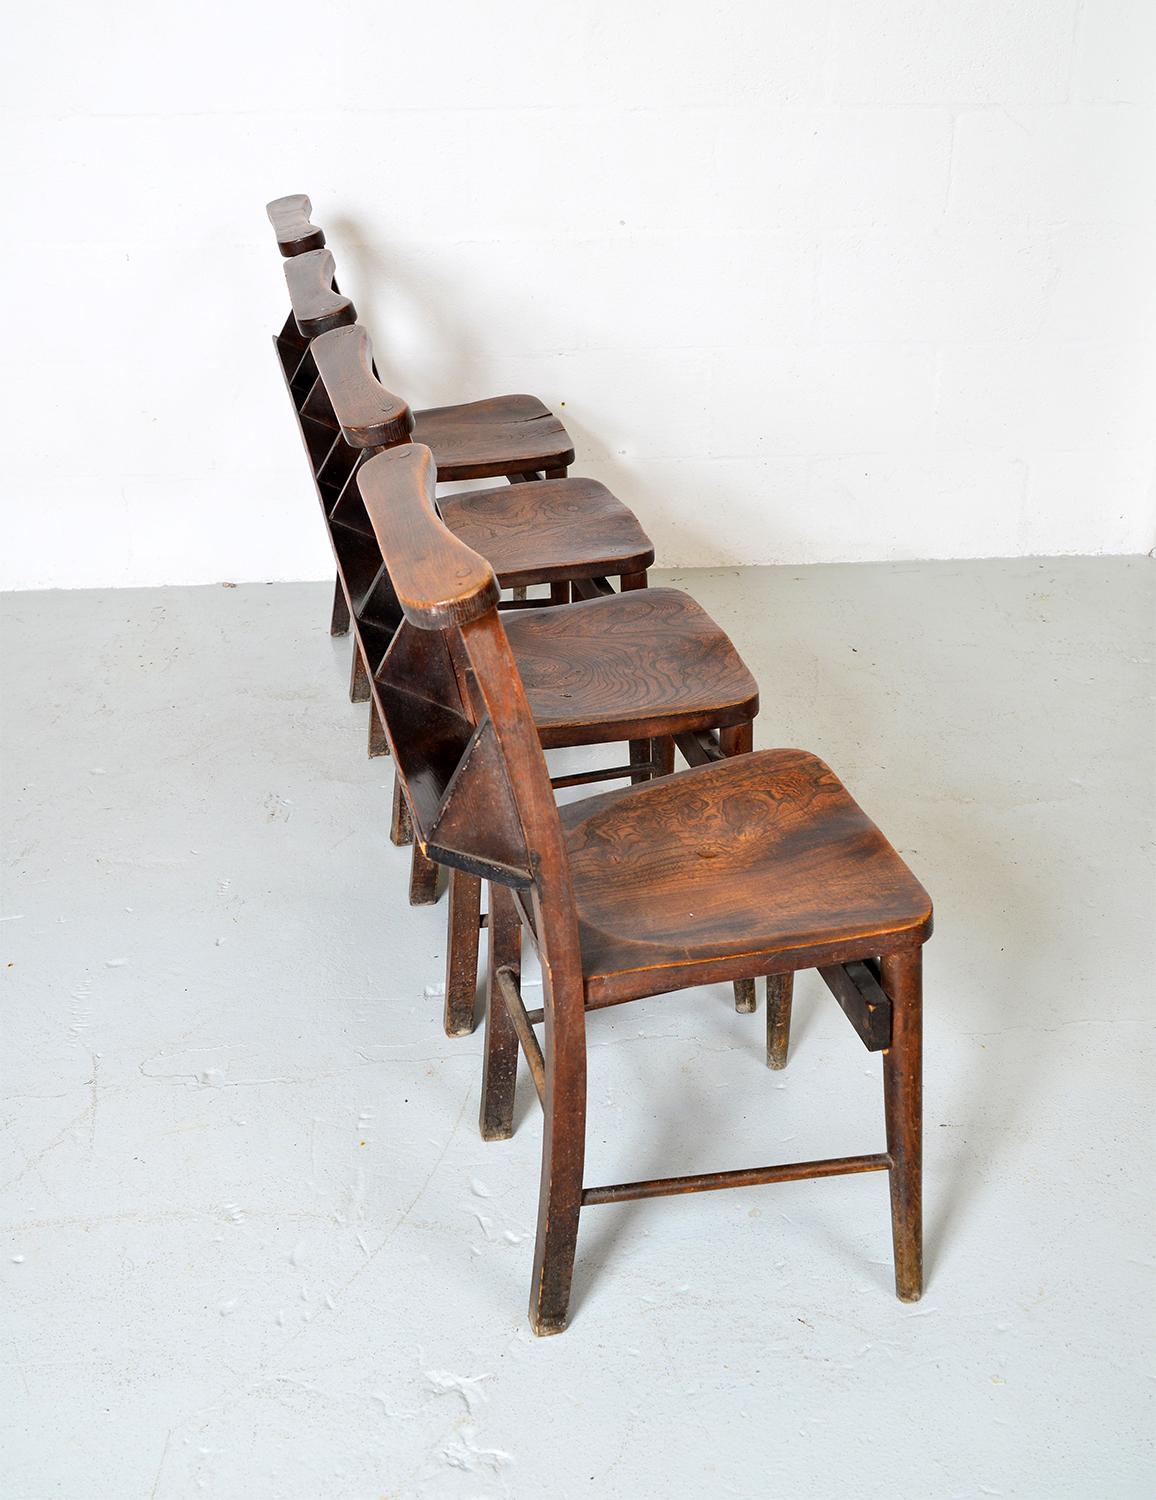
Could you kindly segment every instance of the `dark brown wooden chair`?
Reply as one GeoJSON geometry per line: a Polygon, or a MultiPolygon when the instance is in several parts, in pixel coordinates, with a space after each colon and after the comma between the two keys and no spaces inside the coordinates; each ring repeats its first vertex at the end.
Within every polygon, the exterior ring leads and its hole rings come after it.
{"type": "MultiPolygon", "coordinates": [[[[626,742],[631,747],[627,765],[556,777],[553,784],[562,787],[628,777],[637,782],[672,771],[676,742],[686,758],[695,762],[748,752],[758,700],[757,685],[725,634],[687,594],[674,589],[632,588],[630,576],[623,579],[626,592],[616,593],[588,570],[606,565],[604,557],[573,578],[574,588],[591,587],[593,597],[551,607],[522,607],[506,600],[509,636],[526,688],[542,745],[547,748],[626,742]]],[[[336,537],[347,531],[375,547],[376,570],[364,565],[361,576],[371,580],[352,604],[357,635],[374,670],[402,617],[356,479],[371,453],[406,441],[405,407],[374,378],[369,338],[358,324],[329,331],[313,341],[313,357],[320,376],[305,420],[327,420],[341,430],[348,452],[363,457],[343,462],[347,477],[329,516],[336,537]]],[[[451,873],[445,1024],[449,1034],[461,1035],[473,1029],[481,895],[479,878],[459,868],[451,873]]],[[[422,901],[436,888],[436,871],[420,839],[415,848],[411,894],[422,901]]],[[[410,834],[399,784],[395,802],[394,839],[400,843],[410,834]]],[[[736,1003],[742,1011],[756,1008],[753,980],[736,987],[736,1003]]],[[[372,681],[374,723],[381,724],[386,707],[372,681]]],[[[462,513],[452,505],[445,508],[456,525],[462,513]]],[[[480,527],[471,521],[465,535],[478,538],[480,527]]]]}
{"type": "MultiPolygon", "coordinates": [[[[531,480],[564,478],[574,457],[573,444],[562,423],[536,397],[516,394],[414,412],[415,440],[428,444],[436,454],[439,478],[443,482],[496,477],[519,483],[531,480]]],[[[269,202],[266,210],[283,257],[293,305],[276,343],[291,390],[299,393],[313,374],[308,357],[309,340],[318,334],[356,320],[353,304],[336,290],[332,259],[321,254],[326,242],[323,230],[309,221],[313,206],[306,195],[292,195],[269,202]]],[[[337,579],[330,632],[343,635],[349,628],[348,604],[337,579]]],[[[592,503],[604,507],[608,499],[623,513],[631,515],[599,485],[592,503]]],[[[530,583],[559,581],[531,576],[509,585],[521,593],[530,583]]],[[[539,503],[557,508],[558,497],[537,495],[539,503]]],[[[569,494],[567,504],[579,504],[577,493],[569,494]]],[[[356,679],[358,691],[364,693],[364,681],[356,679]]]]}
{"type": "Polygon", "coordinates": [[[439,859],[493,883],[481,1132],[488,1141],[510,1137],[519,1046],[525,1055],[545,1116],[541,1193],[530,1305],[531,1327],[541,1335],[565,1328],[580,1211],[587,1206],[660,1195],[871,1171],[889,1172],[897,1294],[908,1302],[921,1294],[921,952],[933,922],[928,895],[827,766],[800,749],[753,753],[558,808],[519,664],[498,611],[499,586],[489,564],[446,530],[435,512],[435,463],[427,449],[411,445],[373,457],[357,478],[406,622],[376,675],[398,764],[423,842],[439,859]],[[804,968],[817,968],[868,1050],[882,1052],[887,1149],[863,1155],[600,1186],[585,1186],[586,1011],[707,983],[770,975],[780,991],[804,968]],[[542,959],[544,1009],[527,1011],[519,986],[521,931],[528,932],[542,959]]]}

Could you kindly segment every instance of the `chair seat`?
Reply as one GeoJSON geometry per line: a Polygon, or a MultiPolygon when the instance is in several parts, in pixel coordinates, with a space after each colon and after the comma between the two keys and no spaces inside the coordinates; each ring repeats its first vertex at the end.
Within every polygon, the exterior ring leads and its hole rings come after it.
{"type": "Polygon", "coordinates": [[[486,558],[504,588],[547,582],[644,572],[654,560],[654,548],[632,511],[599,482],[581,477],[498,487],[443,497],[438,503],[444,522],[466,545],[486,558]]]}
{"type": "Polygon", "coordinates": [[[590,1006],[727,979],[849,961],[920,945],[931,933],[931,900],[906,865],[825,764],[810,753],[788,749],[752,753],[560,807],[568,848],[590,1006]]]}
{"type": "Polygon", "coordinates": [[[562,423],[535,397],[516,394],[414,412],[413,442],[427,445],[433,450],[440,482],[493,477],[568,466],[574,459],[573,444],[562,423]]]}
{"type": "Polygon", "coordinates": [[[544,748],[647,738],[750,722],[758,708],[758,686],[725,633],[690,596],[678,590],[648,587],[561,607],[504,612],[503,621],[544,748]]]}

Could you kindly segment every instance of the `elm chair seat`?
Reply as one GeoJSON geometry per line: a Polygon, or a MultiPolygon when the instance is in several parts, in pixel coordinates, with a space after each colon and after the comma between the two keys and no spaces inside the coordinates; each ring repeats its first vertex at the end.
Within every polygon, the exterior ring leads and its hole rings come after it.
{"type": "Polygon", "coordinates": [[[438,507],[447,526],[472,549],[487,557],[504,588],[605,576],[643,574],[654,561],[654,546],[632,511],[596,480],[570,477],[564,480],[543,480],[531,486],[509,485],[442,496],[438,507]]]}
{"type": "Polygon", "coordinates": [[[415,411],[413,440],[432,448],[440,481],[476,479],[564,469],[574,460],[574,445],[561,421],[533,395],[503,395],[474,402],[415,411]]]}
{"type": "Polygon", "coordinates": [[[688,770],[677,775],[560,807],[578,921],[588,1007],[749,974],[753,958],[771,972],[823,966],[918,946],[931,934],[930,898],[889,843],[821,759],[800,750],[778,748],[688,770]]]}
{"type": "Polygon", "coordinates": [[[651,588],[574,603],[568,607],[509,612],[503,619],[544,749],[747,725],[758,711],[758,686],[728,636],[690,596],[672,588],[651,588]]]}

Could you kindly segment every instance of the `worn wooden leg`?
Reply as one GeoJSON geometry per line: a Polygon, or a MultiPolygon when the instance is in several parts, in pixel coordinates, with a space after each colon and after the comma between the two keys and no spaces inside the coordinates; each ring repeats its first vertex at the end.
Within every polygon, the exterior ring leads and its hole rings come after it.
{"type": "Polygon", "coordinates": [[[498,969],[504,967],[513,971],[515,978],[520,977],[521,925],[509,888],[490,883],[489,888],[489,910],[484,1061],[480,1121],[481,1136],[488,1141],[508,1139],[512,1134],[519,1047],[516,1032],[505,1005],[497,991],[495,977],[498,969]]]}
{"type": "Polygon", "coordinates": [[[908,1302],[919,1300],[922,1292],[922,1229],[921,1196],[922,1109],[922,951],[916,950],[883,958],[880,983],[892,1002],[892,1042],[883,1055],[887,1148],[891,1157],[890,1184],[896,1290],[899,1299],[908,1302]]]}
{"type": "Polygon", "coordinates": [[[449,878],[449,899],[444,1027],[448,1036],[470,1035],[474,1028],[474,1015],[477,985],[481,880],[477,877],[459,869],[452,869],[449,878]]]}
{"type": "Polygon", "coordinates": [[[719,742],[723,755],[727,757],[751,752],[753,745],[753,724],[749,721],[741,724],[719,729],[719,742]]]}
{"type": "Polygon", "coordinates": [[[650,744],[651,756],[658,768],[654,772],[655,777],[673,774],[675,757],[675,741],[669,736],[652,740],[650,744]]]}
{"type": "Polygon", "coordinates": [[[651,760],[652,750],[652,741],[647,739],[629,741],[629,763],[638,769],[632,771],[630,779],[632,784],[636,784],[648,781],[653,777],[650,770],[645,768],[651,760]]]}
{"type": "Polygon", "coordinates": [[[744,1014],[754,1014],[757,1009],[757,997],[754,979],[742,979],[733,982],[736,1012],[744,1014]]]}
{"type": "Polygon", "coordinates": [[[415,838],[412,845],[409,905],[432,905],[437,903],[439,892],[439,878],[440,866],[424,854],[418,841],[415,838]]]}
{"type": "Polygon", "coordinates": [[[370,697],[370,687],[369,676],[359,643],[355,640],[353,650],[349,695],[351,702],[358,703],[368,701],[370,697]]]}
{"type": "MultiPolygon", "coordinates": [[[[631,764],[644,762],[652,758],[653,746],[649,740],[634,740],[629,742],[629,759],[631,764]]],[[[621,575],[619,580],[620,592],[626,592],[646,588],[648,584],[648,574],[644,571],[639,573],[621,575]]],[[[651,779],[651,772],[639,772],[631,776],[632,785],[651,779]]]]}
{"type": "Polygon", "coordinates": [[[339,574],[335,580],[334,596],[331,617],[330,632],[332,636],[343,636],[349,632],[350,624],[350,616],[348,604],[339,574]]]}
{"type": "Polygon", "coordinates": [[[393,800],[390,834],[391,842],[397,846],[405,846],[413,842],[413,830],[408,806],[399,776],[395,773],[393,800]]]}
{"type": "Polygon", "coordinates": [[[569,582],[563,581],[550,584],[549,601],[551,605],[561,605],[568,604],[571,598],[569,582]]]}
{"type": "Polygon", "coordinates": [[[546,1082],[543,1154],[536,1246],[529,1314],[533,1333],[542,1336],[561,1333],[566,1327],[582,1194],[586,1103],[586,1059],[583,1009],[580,995],[570,996],[569,1015],[552,1016],[553,1002],[547,995],[546,1082]]]}
{"type": "Polygon", "coordinates": [[[768,976],[766,982],[767,1004],[767,1066],[780,1071],[787,1065],[793,992],[793,973],[768,976]]]}
{"type": "Polygon", "coordinates": [[[370,758],[390,755],[389,747],[383,724],[377,710],[376,702],[371,697],[370,706],[368,740],[368,754],[370,758]]]}
{"type": "MultiPolygon", "coordinates": [[[[720,750],[727,757],[751,752],[753,742],[753,725],[749,722],[719,729],[720,750]]],[[[735,1008],[738,1013],[752,1014],[757,1010],[757,999],[754,979],[734,981],[735,1008]]]]}

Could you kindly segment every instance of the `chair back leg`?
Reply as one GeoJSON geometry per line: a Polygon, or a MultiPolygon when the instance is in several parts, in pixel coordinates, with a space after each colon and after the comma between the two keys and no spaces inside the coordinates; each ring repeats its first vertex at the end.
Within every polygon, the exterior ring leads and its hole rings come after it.
{"type": "Polygon", "coordinates": [[[480,1120],[480,1133],[486,1141],[506,1140],[512,1136],[519,1045],[516,1030],[506,1005],[498,992],[497,973],[503,969],[509,972],[517,984],[520,980],[521,924],[509,888],[492,883],[489,887],[488,951],[484,1058],[480,1120]]]}

